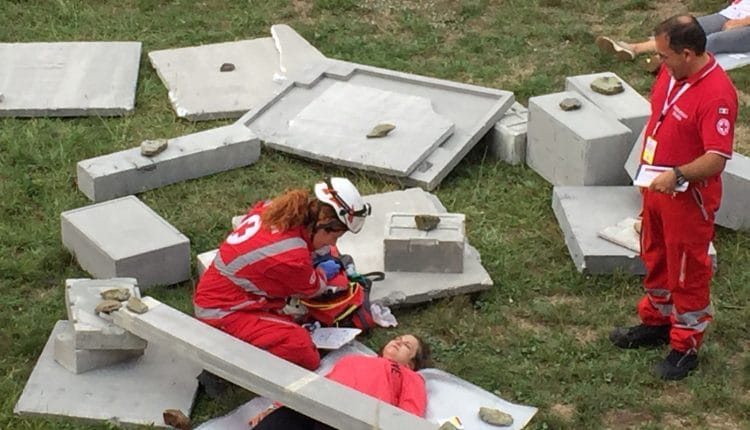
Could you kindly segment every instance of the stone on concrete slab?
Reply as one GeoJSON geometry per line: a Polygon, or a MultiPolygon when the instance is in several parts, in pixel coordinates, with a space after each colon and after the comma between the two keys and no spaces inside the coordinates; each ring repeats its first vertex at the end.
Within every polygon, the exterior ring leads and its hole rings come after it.
{"type": "Polygon", "coordinates": [[[97,278],[134,277],[141,289],[157,285],[170,285],[190,279],[190,240],[133,195],[113,200],[67,211],[61,214],[62,243],[73,254],[82,268],[97,278]]]}
{"type": "Polygon", "coordinates": [[[634,138],[644,128],[649,117],[651,110],[649,102],[633,88],[615,74],[610,72],[599,73],[567,77],[565,83],[565,90],[578,92],[604,112],[611,115],[630,129],[634,138]],[[623,92],[613,95],[604,95],[591,90],[591,83],[595,80],[604,77],[610,77],[620,81],[623,87],[623,92]]]}
{"type": "Polygon", "coordinates": [[[223,63],[220,68],[220,71],[223,72],[230,72],[235,70],[235,68],[234,64],[230,63],[223,63]]]}
{"type": "Polygon", "coordinates": [[[566,98],[561,101],[559,105],[562,110],[565,111],[576,110],[581,108],[581,104],[579,100],[576,98],[566,98]]]}
{"type": "Polygon", "coordinates": [[[4,98],[0,107],[0,116],[23,117],[53,116],[58,117],[85,116],[120,116],[134,111],[135,96],[141,48],[141,42],[57,42],[53,43],[0,43],[0,81],[4,98]]]}
{"type": "Polygon", "coordinates": [[[386,217],[386,222],[384,242],[384,267],[386,272],[419,272],[442,273],[463,273],[463,263],[465,236],[465,218],[463,214],[442,213],[437,215],[440,221],[433,230],[423,231],[418,228],[415,218],[419,214],[409,213],[388,213],[386,217]]]}
{"type": "Polygon", "coordinates": [[[142,142],[140,146],[142,156],[151,157],[160,153],[164,151],[168,146],[168,139],[157,139],[155,140],[147,140],[142,142]]]}
{"type": "Polygon", "coordinates": [[[152,425],[159,428],[166,428],[162,416],[164,409],[177,408],[190,413],[197,390],[196,376],[202,370],[192,362],[162,343],[150,343],[143,356],[124,362],[78,374],[73,373],[54,361],[54,345],[56,337],[65,329],[66,321],[58,321],[35,366],[14,409],[14,413],[28,416],[63,417],[77,418],[97,422],[115,419],[122,425],[152,425]]]}
{"type": "Polygon", "coordinates": [[[528,111],[524,106],[516,101],[505,114],[484,137],[484,140],[488,146],[490,155],[509,164],[514,165],[522,164],[525,162],[526,154],[528,111]]]}
{"type": "Polygon", "coordinates": [[[152,157],[144,157],[138,148],[134,148],[81,161],[77,165],[78,188],[92,201],[98,202],[145,191],[182,181],[196,178],[250,165],[260,158],[260,142],[255,135],[244,127],[230,125],[170,139],[168,147],[161,153],[152,157]]]}
{"type": "Polygon", "coordinates": [[[136,297],[130,297],[127,301],[126,305],[128,310],[138,314],[142,314],[148,311],[148,307],[140,298],[136,297]]]}
{"type": "Polygon", "coordinates": [[[387,136],[390,132],[396,128],[396,126],[392,124],[386,123],[380,123],[375,126],[366,136],[368,138],[379,138],[387,136]]]}
{"type": "MultiPolygon", "coordinates": [[[[421,303],[437,298],[486,290],[492,287],[492,281],[486,270],[482,267],[479,253],[467,241],[464,246],[463,273],[437,273],[395,272],[385,271],[386,276],[383,281],[375,282],[371,291],[371,300],[385,305],[394,306],[421,303]]],[[[359,272],[384,271],[384,252],[383,247],[372,245],[384,242],[387,213],[394,212],[418,214],[423,213],[434,213],[443,214],[448,212],[436,196],[417,188],[365,196],[365,200],[373,206],[373,213],[368,218],[362,230],[356,235],[346,234],[339,239],[337,245],[341,253],[351,255],[359,272]]]]}
{"type": "MultiPolygon", "coordinates": [[[[619,271],[642,276],[646,271],[638,253],[598,237],[598,232],[605,228],[616,224],[627,217],[636,217],[641,211],[641,197],[637,187],[629,186],[555,186],[553,189],[552,208],[563,234],[566,245],[578,271],[593,274],[611,274],[619,271]]],[[[716,265],[716,250],[711,243],[709,254],[716,265]]]]}
{"type": "Polygon", "coordinates": [[[105,300],[114,300],[122,302],[128,300],[131,296],[130,289],[121,287],[117,287],[106,290],[100,292],[101,298],[105,300]]]}
{"type": "Polygon", "coordinates": [[[334,82],[290,120],[284,146],[290,151],[299,155],[338,165],[363,169],[394,176],[406,176],[438,146],[453,133],[453,122],[435,112],[429,99],[343,82],[334,82]],[[394,124],[398,128],[387,136],[376,140],[368,139],[367,135],[374,125],[382,122],[394,124]]]}
{"type": "Polygon", "coordinates": [[[103,313],[108,314],[112,312],[121,308],[123,304],[119,301],[115,300],[102,300],[95,306],[94,313],[98,315],[103,313]]]}
{"type": "Polygon", "coordinates": [[[563,92],[529,98],[529,119],[526,154],[526,163],[546,180],[554,185],[621,185],[629,182],[623,167],[632,143],[630,130],[624,125],[601,110],[587,99],[580,99],[582,106],[580,110],[562,111],[558,105],[562,99],[578,96],[576,92],[563,92]]]}
{"type": "Polygon", "coordinates": [[[624,88],[621,80],[613,76],[603,76],[594,79],[590,84],[590,88],[595,92],[605,95],[615,95],[623,92],[624,88]]]}
{"type": "Polygon", "coordinates": [[[143,349],[125,349],[97,350],[75,349],[75,333],[73,328],[73,324],[67,321],[60,321],[63,323],[63,329],[56,335],[54,343],[54,360],[71,372],[78,374],[130,360],[134,359],[143,355],[145,350],[145,344],[143,349]]]}
{"type": "MultiPolygon", "coordinates": [[[[65,286],[65,300],[68,318],[73,328],[73,348],[77,350],[143,350],[146,346],[146,342],[142,339],[113,324],[109,315],[98,312],[96,308],[101,301],[100,292],[114,288],[125,288],[129,290],[132,296],[138,296],[140,292],[133,278],[116,278],[103,280],[81,279],[67,279],[65,286]]],[[[112,302],[120,304],[119,300],[112,302]]]]}

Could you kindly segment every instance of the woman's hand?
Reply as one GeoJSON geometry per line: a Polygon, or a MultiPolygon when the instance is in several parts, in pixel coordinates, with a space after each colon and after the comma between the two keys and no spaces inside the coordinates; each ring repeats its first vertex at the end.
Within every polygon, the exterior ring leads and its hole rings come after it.
{"type": "Polygon", "coordinates": [[[747,18],[743,19],[731,19],[724,23],[723,30],[729,30],[744,27],[749,25],[747,18]]]}
{"type": "Polygon", "coordinates": [[[275,405],[272,405],[268,407],[268,408],[254,416],[248,423],[251,427],[252,428],[253,428],[259,424],[262,420],[276,409],[275,405]]]}

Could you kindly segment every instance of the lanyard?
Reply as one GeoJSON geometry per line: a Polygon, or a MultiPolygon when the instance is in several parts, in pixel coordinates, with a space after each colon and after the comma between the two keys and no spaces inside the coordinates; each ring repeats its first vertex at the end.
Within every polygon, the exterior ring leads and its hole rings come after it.
{"type": "Polygon", "coordinates": [[[677,81],[672,77],[670,81],[665,100],[659,117],[652,131],[651,135],[655,136],[657,132],[664,120],[667,114],[670,109],[683,94],[691,87],[691,83],[685,83],[670,101],[669,97],[677,81]]]}

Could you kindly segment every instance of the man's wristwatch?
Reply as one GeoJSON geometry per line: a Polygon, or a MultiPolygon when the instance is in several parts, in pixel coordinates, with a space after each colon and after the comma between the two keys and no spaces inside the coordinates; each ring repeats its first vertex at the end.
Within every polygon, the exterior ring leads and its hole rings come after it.
{"type": "Polygon", "coordinates": [[[686,177],[684,175],[680,169],[676,166],[672,168],[676,176],[676,186],[680,186],[686,183],[687,181],[686,177]]]}

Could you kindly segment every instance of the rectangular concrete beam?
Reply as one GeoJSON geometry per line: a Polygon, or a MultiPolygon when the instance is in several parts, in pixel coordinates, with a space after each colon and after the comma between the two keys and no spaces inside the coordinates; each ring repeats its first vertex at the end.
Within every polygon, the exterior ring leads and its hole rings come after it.
{"type": "Polygon", "coordinates": [[[202,365],[204,369],[257,394],[274,399],[297,411],[336,428],[355,430],[369,430],[376,428],[387,430],[436,430],[439,426],[395,407],[313,373],[242,341],[157,301],[147,297],[145,301],[149,307],[149,311],[140,315],[122,309],[113,313],[115,323],[137,335],[145,337],[151,342],[170,346],[179,357],[191,359],[202,365]]]}
{"type": "Polygon", "coordinates": [[[132,277],[136,278],[141,289],[156,285],[170,285],[190,279],[190,240],[133,195],[122,198],[67,211],[61,214],[62,243],[74,255],[82,268],[98,278],[132,277]]]}
{"type": "Polygon", "coordinates": [[[635,137],[644,128],[651,112],[650,103],[626,82],[612,72],[597,73],[567,77],[565,81],[565,91],[576,91],[593,103],[605,113],[610,115],[628,127],[635,137]],[[591,89],[591,83],[597,78],[612,77],[621,82],[624,89],[622,93],[611,95],[600,94],[591,89]]]}
{"type": "Polygon", "coordinates": [[[530,98],[526,156],[526,164],[554,185],[623,185],[629,182],[623,167],[631,147],[631,133],[628,128],[576,92],[569,91],[530,98]],[[559,106],[560,102],[568,98],[576,98],[581,102],[581,109],[564,111],[559,106]]]}
{"type": "Polygon", "coordinates": [[[249,165],[257,161],[260,155],[260,142],[254,134],[244,127],[230,125],[175,138],[169,139],[167,149],[152,157],[142,156],[139,147],[81,161],[77,165],[78,188],[92,201],[98,202],[150,190],[171,184],[249,165]]]}

